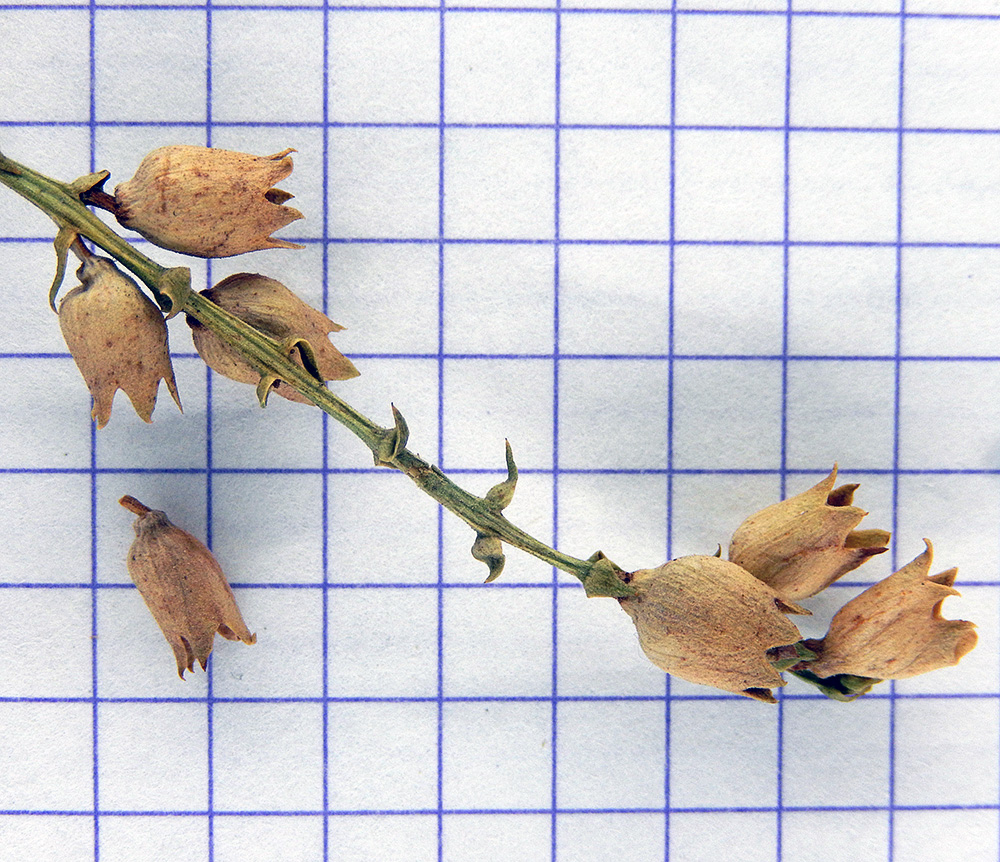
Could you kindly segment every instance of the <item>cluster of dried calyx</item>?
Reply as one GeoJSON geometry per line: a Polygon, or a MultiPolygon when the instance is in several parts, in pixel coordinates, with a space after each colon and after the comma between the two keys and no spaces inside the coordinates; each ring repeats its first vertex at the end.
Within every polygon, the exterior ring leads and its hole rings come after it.
{"type": "MultiPolygon", "coordinates": [[[[270,235],[303,215],[284,204],[292,195],[273,187],[292,172],[291,150],[265,157],[192,146],[168,146],[148,154],[132,179],[117,186],[113,197],[101,190],[106,174],[81,192],[81,199],[111,211],[121,223],[161,247],[200,257],[225,257],[268,248],[301,248],[270,235]]],[[[77,272],[80,284],[68,292],[59,305],[58,316],[64,339],[93,397],[93,417],[101,429],[108,423],[116,391],[124,390],[141,419],[150,422],[161,379],[180,408],[163,311],[112,260],[94,255],[74,236],[63,240],[83,261],[77,272]]],[[[209,550],[192,535],[174,526],[165,515],[126,495],[120,503],[137,515],[136,539],[129,552],[127,569],[174,653],[180,678],[198,662],[204,669],[216,634],[252,645],[256,640],[244,623],[223,572],[209,550]]],[[[239,273],[201,293],[214,304],[272,339],[276,347],[322,382],[357,377],[358,370],[330,341],[328,335],[344,328],[308,305],[280,282],[259,274],[239,273]]],[[[189,315],[195,349],[210,368],[228,378],[256,385],[262,404],[271,391],[292,401],[310,402],[280,378],[263,374],[215,333],[189,315]]],[[[50,294],[54,303],[59,283],[50,294]]]]}
{"type": "MultiPolygon", "coordinates": [[[[503,568],[502,543],[509,543],[581,578],[588,595],[614,597],[635,623],[642,651],[659,667],[686,680],[771,702],[786,670],[837,699],[853,699],[881,680],[905,678],[955,663],[976,644],[973,623],[941,618],[941,603],[954,591],[955,569],[931,577],[931,545],[910,563],[841,607],[823,639],[804,639],[787,615],[810,613],[799,604],[888,547],[889,532],[857,529],[866,512],[852,505],[856,485],[835,486],[836,468],[815,487],[750,516],[733,535],[727,556],[688,556],[652,569],[626,573],[599,552],[585,561],[555,550],[510,524],[501,513],[513,494],[517,473],[508,444],[508,478],[482,498],[469,494],[405,448],[408,429],[394,407],[395,428],[380,428],[327,390],[324,383],[357,376],[355,366],[330,343],[328,335],[342,328],[271,277],[247,273],[234,275],[196,296],[191,290],[188,270],[160,268],[96,219],[85,205],[101,206],[157,246],[198,257],[220,257],[295,245],[271,235],[302,215],[286,205],[291,195],[273,186],[291,173],[290,149],[266,158],[192,146],[170,146],[149,153],[134,176],[110,194],[103,191],[106,171],[63,185],[0,155],[0,181],[41,207],[57,222],[57,275],[49,294],[53,309],[70,249],[81,258],[80,285],[69,291],[57,309],[64,338],[93,396],[93,417],[101,428],[109,421],[115,392],[124,390],[141,418],[150,421],[161,379],[180,406],[168,349],[165,316],[185,311],[198,353],[215,372],[256,387],[261,406],[272,391],[291,400],[317,404],[371,447],[376,464],[398,469],[476,530],[473,557],[488,564],[492,581],[503,568]],[[145,282],[156,302],[111,260],[94,255],[81,241],[85,237],[106,250],[145,282]]],[[[179,674],[207,661],[216,634],[254,643],[220,568],[205,545],[132,497],[121,502],[139,517],[127,568],[173,650],[179,674]]]]}
{"type": "MultiPolygon", "coordinates": [[[[123,225],[138,232],[158,246],[186,254],[208,258],[225,257],[268,248],[301,248],[271,236],[272,232],[303,216],[283,203],[292,196],[272,186],[292,172],[291,149],[266,158],[195,146],[168,146],[147,154],[134,177],[116,188],[114,197],[98,190],[108,177],[104,174],[80,196],[113,212],[123,225]]],[[[92,255],[80,242],[70,245],[83,260],[77,274],[82,283],[69,292],[59,305],[58,314],[65,341],[93,396],[93,416],[102,428],[110,418],[113,399],[119,388],[128,395],[139,416],[150,422],[160,380],[164,380],[175,401],[180,404],[168,350],[167,331],[162,312],[112,260],[92,255]]],[[[281,283],[259,274],[241,273],[229,277],[201,294],[220,307],[272,338],[285,352],[324,381],[349,379],[358,375],[357,368],[330,343],[328,335],[344,328],[309,306],[281,283]]],[[[188,318],[197,352],[214,371],[235,380],[259,384],[262,375],[196,319],[188,318]]],[[[276,377],[261,391],[262,400],[272,391],[292,400],[308,401],[276,377]]]]}
{"type": "Polygon", "coordinates": [[[977,642],[972,622],[942,619],[941,603],[952,594],[957,568],[931,577],[932,546],[925,539],[926,549],[910,563],[852,599],[836,613],[824,638],[804,640],[787,614],[810,614],[797,601],[816,595],[846,573],[888,549],[888,531],[855,529],[867,513],[852,504],[857,485],[836,486],[836,466],[826,478],[805,492],[757,512],[742,523],[731,540],[727,561],[717,556],[690,556],[626,576],[636,595],[618,600],[635,623],[642,649],[655,664],[678,677],[773,703],[773,689],[786,684],[779,671],[787,670],[820,687],[829,697],[848,700],[863,694],[879,681],[910,677],[957,663],[977,642]]]}

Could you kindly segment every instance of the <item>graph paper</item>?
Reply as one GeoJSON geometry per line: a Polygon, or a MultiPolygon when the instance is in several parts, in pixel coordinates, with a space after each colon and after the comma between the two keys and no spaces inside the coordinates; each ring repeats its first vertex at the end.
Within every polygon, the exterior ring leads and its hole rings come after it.
{"type": "MultiPolygon", "coordinates": [[[[183,319],[169,323],[183,415],[163,395],[149,426],[119,397],[106,430],[91,427],[89,398],[44,301],[53,265],[52,224],[15,195],[0,195],[0,651],[0,860],[344,862],[807,862],[976,862],[1000,859],[1000,667],[997,650],[1000,541],[1000,4],[992,0],[512,0],[491,4],[106,2],[0,4],[0,149],[64,181],[103,167],[122,182],[153,147],[188,142],[266,154],[294,146],[295,173],[283,184],[306,217],[280,234],[306,247],[192,265],[196,288],[246,269],[276,277],[348,328],[336,341],[363,373],[335,390],[384,425],[394,402],[411,426],[411,447],[479,494],[500,479],[506,437],[522,472],[510,519],[578,557],[602,550],[628,571],[718,547],[748,513],[811,486],[837,462],[873,526],[893,530],[892,548],[812,601],[803,634],[819,637],[839,604],[935,543],[937,572],[958,565],[961,597],[947,600],[944,615],[977,622],[980,644],[958,667],[880,687],[856,704],[832,703],[792,680],[772,707],[667,677],[642,658],[631,623],[611,599],[586,599],[576,582],[513,550],[497,584],[468,553],[473,535],[316,410],[275,399],[261,412],[250,388],[209,374],[193,350],[183,319]],[[129,492],[209,542],[227,573],[258,644],[218,643],[207,672],[176,679],[171,654],[124,571],[132,519],[115,501],[129,492]]],[[[142,244],[161,264],[191,263],[142,244]]]]}

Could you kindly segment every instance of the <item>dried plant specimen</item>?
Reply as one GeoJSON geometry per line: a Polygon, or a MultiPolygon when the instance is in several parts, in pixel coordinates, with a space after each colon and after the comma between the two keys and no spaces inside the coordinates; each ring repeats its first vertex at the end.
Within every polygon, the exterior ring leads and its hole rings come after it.
{"type": "MultiPolygon", "coordinates": [[[[203,294],[193,292],[188,268],[159,266],[92,215],[86,204],[103,205],[168,247],[203,256],[281,245],[269,233],[294,211],[282,206],[288,195],[272,187],[291,167],[285,151],[267,159],[183,146],[153,153],[116,200],[100,190],[106,170],[62,184],[0,155],[0,181],[38,206],[56,221],[57,276],[50,291],[50,301],[58,289],[68,249],[89,240],[104,249],[139,277],[168,314],[186,313],[201,357],[221,374],[255,384],[262,404],[273,387],[288,398],[314,403],[356,435],[371,452],[375,465],[399,471],[475,531],[472,556],[490,566],[489,581],[500,575],[509,545],[579,578],[587,596],[616,598],[633,620],[643,652],[661,669],[691,681],[771,702],[786,670],[837,699],[854,699],[883,678],[905,677],[958,661],[976,642],[971,623],[941,618],[941,599],[953,593],[954,571],[929,577],[929,554],[851,602],[837,617],[823,641],[805,641],[784,614],[805,612],[794,601],[815,594],[888,546],[888,531],[856,529],[866,513],[852,504],[856,485],[835,486],[836,470],[810,490],[754,514],[734,534],[728,562],[715,557],[684,557],[656,568],[628,574],[599,551],[584,560],[548,545],[506,520],[517,473],[508,447],[508,478],[481,497],[465,490],[407,446],[409,426],[393,406],[393,425],[383,428],[322,385],[322,381],[352,377],[358,371],[327,339],[341,327],[300,301],[280,283],[260,275],[234,275],[203,294]]],[[[139,516],[130,569],[176,655],[179,673],[207,660],[216,633],[253,643],[217,564],[202,544],[133,498],[122,502],[139,516]]],[[[105,350],[98,345],[89,352],[103,360],[105,350]]]]}

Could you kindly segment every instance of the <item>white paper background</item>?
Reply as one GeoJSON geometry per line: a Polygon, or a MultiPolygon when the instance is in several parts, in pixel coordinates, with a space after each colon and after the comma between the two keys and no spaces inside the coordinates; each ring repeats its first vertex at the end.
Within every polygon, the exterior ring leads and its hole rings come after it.
{"type": "Polygon", "coordinates": [[[601,550],[629,570],[722,545],[747,513],[814,483],[836,459],[873,525],[894,530],[894,548],[816,599],[802,631],[816,637],[843,600],[916,555],[931,536],[941,569],[958,564],[962,593],[944,612],[977,621],[981,644],[959,667],[880,689],[854,705],[828,702],[793,680],[775,708],[666,678],[644,660],[621,610],[515,551],[495,586],[468,554],[472,534],[395,475],[375,470],[358,442],[308,408],[276,400],[261,413],[250,389],[206,374],[179,319],[170,328],[184,416],[164,396],[149,427],[119,397],[110,427],[96,435],[88,422],[89,399],[44,302],[52,261],[48,219],[12,194],[0,194],[0,514],[4,530],[0,567],[0,858],[14,860],[371,860],[489,862],[992,860],[998,859],[998,553],[1000,541],[1000,218],[1000,5],[953,0],[723,0],[547,5],[540,1],[502,6],[0,5],[0,149],[62,180],[102,167],[125,180],[150,148],[183,141],[268,153],[294,145],[296,169],[285,185],[307,217],[283,232],[308,248],[191,265],[198,288],[247,268],[277,277],[349,328],[337,340],[363,372],[336,390],[381,423],[394,402],[410,422],[412,447],[480,494],[500,477],[506,436],[523,472],[510,518],[574,555],[601,550]],[[175,678],[172,656],[123,570],[131,519],[115,502],[131,492],[212,543],[260,640],[255,647],[219,642],[208,673],[175,678]]]}

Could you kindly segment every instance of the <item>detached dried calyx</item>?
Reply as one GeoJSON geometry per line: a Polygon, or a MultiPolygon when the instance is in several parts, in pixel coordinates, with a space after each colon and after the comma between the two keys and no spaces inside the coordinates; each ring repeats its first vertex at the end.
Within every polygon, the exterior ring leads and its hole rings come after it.
{"type": "Polygon", "coordinates": [[[185,670],[193,670],[195,660],[205,669],[217,633],[230,640],[239,640],[247,644],[256,643],[256,635],[249,631],[239,611],[232,591],[219,565],[209,550],[195,537],[171,523],[164,512],[150,509],[130,495],[120,499],[121,505],[138,516],[134,526],[136,537],[129,551],[127,566],[130,575],[174,653],[179,677],[183,679],[185,670]]]}
{"type": "Polygon", "coordinates": [[[250,251],[273,248],[302,248],[298,245],[270,236],[277,230],[304,216],[297,209],[282,205],[293,196],[273,186],[288,177],[292,170],[291,149],[264,157],[218,149],[174,144],[154,150],[144,158],[133,178],[115,188],[114,213],[122,225],[143,235],[156,245],[190,255],[211,258],[231,256],[250,251]]]}
{"type": "Polygon", "coordinates": [[[89,255],[77,271],[81,285],[69,291],[60,304],[58,314],[63,337],[94,399],[92,415],[101,429],[109,422],[116,390],[121,389],[126,392],[139,416],[148,423],[155,405],[160,379],[164,380],[171,395],[180,408],[180,403],[168,349],[166,324],[159,308],[143,293],[134,280],[122,272],[108,259],[89,255]]]}

